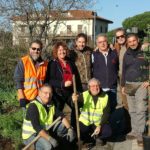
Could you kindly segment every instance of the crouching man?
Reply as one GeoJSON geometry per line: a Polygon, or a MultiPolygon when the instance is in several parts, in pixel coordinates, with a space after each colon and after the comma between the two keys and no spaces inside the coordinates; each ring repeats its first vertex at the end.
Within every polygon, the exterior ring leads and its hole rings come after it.
{"type": "Polygon", "coordinates": [[[49,85],[45,84],[39,90],[38,95],[35,100],[28,104],[27,106],[27,110],[25,118],[23,124],[23,129],[22,133],[23,141],[25,145],[29,144],[39,133],[40,137],[36,142],[35,145],[34,144],[36,150],[42,150],[40,149],[46,150],[50,150],[56,147],[57,147],[58,143],[57,142],[56,137],[60,138],[65,138],[68,143],[72,142],[75,138],[75,135],[73,130],[68,122],[62,113],[57,111],[55,108],[55,107],[52,102],[52,89],[49,85]],[[45,130],[46,126],[50,125],[57,116],[61,116],[62,120],[54,125],[53,128],[48,131],[45,130]]]}
{"type": "Polygon", "coordinates": [[[72,97],[73,102],[77,101],[78,102],[78,106],[80,110],[79,123],[80,128],[81,140],[85,143],[90,143],[86,145],[89,147],[88,148],[92,147],[98,142],[103,145],[105,140],[109,137],[111,136],[111,129],[108,123],[109,115],[109,110],[110,112],[108,101],[108,95],[103,92],[100,87],[100,83],[98,79],[93,78],[89,80],[88,85],[88,90],[79,95],[73,94],[72,97]]]}

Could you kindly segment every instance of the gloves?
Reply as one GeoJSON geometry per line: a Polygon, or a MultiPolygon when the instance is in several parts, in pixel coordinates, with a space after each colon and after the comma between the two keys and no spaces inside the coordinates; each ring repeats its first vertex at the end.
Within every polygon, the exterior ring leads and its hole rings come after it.
{"type": "Polygon", "coordinates": [[[69,142],[72,142],[75,138],[75,133],[73,129],[71,128],[69,128],[67,133],[66,137],[69,142]]]}
{"type": "Polygon", "coordinates": [[[58,146],[58,143],[57,142],[53,137],[49,136],[49,140],[48,140],[51,144],[53,147],[54,148],[58,146]]]}
{"type": "Polygon", "coordinates": [[[27,99],[23,98],[19,100],[20,104],[20,107],[24,107],[25,109],[27,102],[28,104],[27,99]]]}

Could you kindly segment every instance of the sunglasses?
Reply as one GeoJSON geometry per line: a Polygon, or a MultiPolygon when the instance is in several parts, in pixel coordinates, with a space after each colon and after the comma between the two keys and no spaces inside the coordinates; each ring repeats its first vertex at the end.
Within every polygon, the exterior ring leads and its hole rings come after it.
{"type": "Polygon", "coordinates": [[[121,36],[116,36],[116,39],[123,38],[125,38],[125,35],[119,35],[121,36]]]}
{"type": "Polygon", "coordinates": [[[32,47],[31,49],[34,51],[37,50],[37,51],[41,51],[41,48],[32,47]]]}

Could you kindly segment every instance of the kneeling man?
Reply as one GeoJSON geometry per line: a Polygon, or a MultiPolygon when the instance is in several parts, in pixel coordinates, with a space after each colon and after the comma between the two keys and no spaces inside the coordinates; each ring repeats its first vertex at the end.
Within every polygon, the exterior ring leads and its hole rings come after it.
{"type": "Polygon", "coordinates": [[[62,113],[56,110],[54,104],[53,106],[52,97],[52,89],[49,85],[45,84],[39,90],[38,95],[34,101],[30,102],[27,106],[27,110],[25,118],[23,124],[23,128],[22,135],[25,146],[26,145],[32,141],[39,133],[40,137],[36,142],[35,145],[36,150],[42,150],[40,149],[50,150],[58,146],[57,141],[55,138],[56,137],[65,137],[67,141],[71,142],[75,139],[75,135],[73,130],[68,122],[62,113]],[[54,126],[50,131],[46,131],[46,127],[50,125],[57,116],[61,116],[62,120],[56,124],[54,126]]]}

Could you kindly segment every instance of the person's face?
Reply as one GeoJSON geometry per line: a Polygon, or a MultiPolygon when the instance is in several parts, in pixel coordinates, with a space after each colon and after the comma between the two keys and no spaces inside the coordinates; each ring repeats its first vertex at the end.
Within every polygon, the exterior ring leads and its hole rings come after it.
{"type": "Polygon", "coordinates": [[[125,31],[119,31],[117,32],[116,33],[116,37],[117,43],[121,45],[125,44],[126,38],[124,32],[125,31]]]}
{"type": "Polygon", "coordinates": [[[96,42],[97,42],[97,47],[102,51],[107,51],[108,47],[108,42],[106,37],[101,36],[100,38],[99,36],[96,42]]]}
{"type": "Polygon", "coordinates": [[[100,86],[96,81],[92,81],[89,86],[89,90],[92,95],[95,96],[99,94],[100,90],[100,86]]]}
{"type": "Polygon", "coordinates": [[[138,38],[134,37],[136,36],[132,36],[127,39],[127,43],[128,47],[130,47],[132,49],[136,49],[138,46],[139,42],[138,38]]]}
{"type": "Polygon", "coordinates": [[[66,50],[61,46],[58,47],[57,55],[58,59],[61,59],[59,60],[64,59],[65,59],[65,58],[67,54],[66,50]]]}
{"type": "Polygon", "coordinates": [[[34,61],[39,60],[37,59],[41,56],[41,52],[42,50],[39,44],[35,43],[32,43],[31,47],[29,49],[29,53],[30,55],[34,61]]]}
{"type": "Polygon", "coordinates": [[[39,96],[41,99],[44,105],[45,104],[46,104],[51,100],[52,96],[52,89],[48,87],[44,87],[40,90],[39,91],[39,96]]]}
{"type": "Polygon", "coordinates": [[[76,41],[76,46],[78,50],[83,50],[86,45],[86,41],[85,38],[81,37],[79,37],[76,41]]]}

